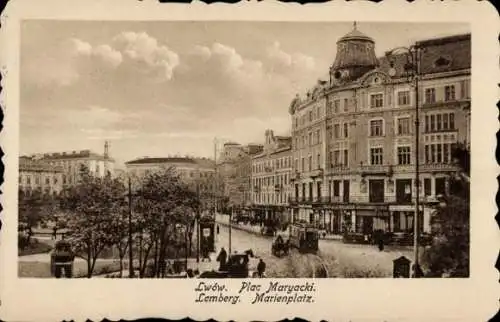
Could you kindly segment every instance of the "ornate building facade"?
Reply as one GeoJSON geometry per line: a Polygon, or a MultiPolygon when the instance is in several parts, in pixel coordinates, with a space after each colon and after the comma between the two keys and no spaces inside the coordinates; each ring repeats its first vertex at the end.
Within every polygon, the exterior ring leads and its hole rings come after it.
{"type": "Polygon", "coordinates": [[[341,233],[345,230],[366,233],[379,229],[386,231],[412,231],[415,211],[415,190],[419,189],[422,208],[419,222],[421,231],[429,231],[432,205],[437,195],[448,193],[448,177],[459,169],[453,161],[452,152],[456,144],[470,144],[470,72],[471,60],[470,35],[460,35],[421,41],[415,44],[421,48],[419,86],[419,112],[420,126],[417,134],[415,125],[416,89],[407,72],[408,55],[396,53],[377,58],[375,54],[375,41],[355,28],[338,41],[336,58],[331,68],[329,81],[321,81],[302,98],[298,96],[292,101],[289,111],[292,119],[293,194],[290,202],[293,220],[306,220],[334,233],[341,233]],[[415,182],[415,135],[420,139],[419,149],[420,183],[415,182]]]}
{"type": "Polygon", "coordinates": [[[285,136],[275,136],[272,130],[265,131],[265,143],[262,152],[252,157],[252,163],[251,167],[252,171],[251,180],[253,188],[252,195],[252,202],[254,214],[263,221],[285,222],[289,222],[289,213],[288,202],[291,195],[291,187],[290,183],[292,171],[292,156],[291,137],[285,136]]]}

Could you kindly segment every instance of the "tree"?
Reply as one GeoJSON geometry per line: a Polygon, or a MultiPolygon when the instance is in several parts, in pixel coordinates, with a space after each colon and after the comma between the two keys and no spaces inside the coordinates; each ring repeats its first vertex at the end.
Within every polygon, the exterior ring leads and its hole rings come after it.
{"type": "Polygon", "coordinates": [[[42,221],[52,215],[57,211],[57,201],[56,197],[42,192],[40,188],[28,193],[21,190],[18,191],[19,201],[18,205],[19,215],[19,226],[28,230],[26,244],[29,244],[32,232],[32,228],[38,225],[42,221]]]}
{"type": "Polygon", "coordinates": [[[128,222],[128,212],[125,205],[116,210],[118,211],[111,213],[110,236],[111,243],[115,245],[118,251],[120,266],[119,276],[123,278],[123,267],[124,269],[123,261],[129,246],[128,235],[129,231],[128,222]]]}
{"type": "Polygon", "coordinates": [[[469,203],[470,187],[468,177],[470,169],[470,152],[462,145],[458,145],[452,152],[456,163],[460,166],[460,170],[449,178],[450,196],[444,196],[441,202],[441,206],[437,208],[431,220],[433,230],[434,240],[432,245],[424,254],[424,260],[427,264],[429,271],[428,276],[469,277],[469,235],[470,207],[469,203]]]}
{"type": "Polygon", "coordinates": [[[461,197],[451,195],[446,197],[443,201],[447,204],[436,211],[432,219],[434,239],[432,246],[424,254],[425,261],[429,269],[429,276],[469,277],[469,216],[470,212],[469,205],[469,200],[461,197]]]}
{"type": "Polygon", "coordinates": [[[80,257],[87,261],[87,277],[91,278],[98,257],[105,247],[113,245],[116,241],[116,237],[115,233],[120,226],[117,226],[116,213],[122,213],[124,204],[125,192],[125,187],[119,180],[113,179],[109,174],[103,178],[96,177],[90,174],[87,168],[83,167],[81,168],[80,182],[75,186],[64,191],[61,203],[61,207],[68,212],[67,217],[68,239],[71,243],[76,256],[80,257]]]}

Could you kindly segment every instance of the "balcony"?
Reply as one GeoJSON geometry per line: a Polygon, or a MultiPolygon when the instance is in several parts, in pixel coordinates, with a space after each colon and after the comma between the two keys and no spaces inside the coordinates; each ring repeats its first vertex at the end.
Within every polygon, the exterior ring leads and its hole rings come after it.
{"type": "Polygon", "coordinates": [[[392,165],[362,165],[358,167],[358,170],[362,176],[370,175],[387,176],[392,176],[393,170],[393,169],[392,165]]]}
{"type": "Polygon", "coordinates": [[[274,185],[274,188],[275,192],[280,192],[282,190],[283,186],[278,184],[274,185]]]}
{"type": "Polygon", "coordinates": [[[437,164],[423,164],[419,165],[420,171],[423,172],[453,172],[459,170],[459,168],[457,165],[453,164],[439,163],[435,163],[437,164]]]}
{"type": "Polygon", "coordinates": [[[331,164],[330,167],[330,171],[331,173],[340,174],[345,174],[350,172],[351,170],[351,168],[345,165],[335,165],[331,164]]]}
{"type": "Polygon", "coordinates": [[[309,176],[314,179],[319,178],[317,177],[322,177],[323,175],[323,169],[321,168],[316,169],[311,171],[310,172],[309,176]]]}

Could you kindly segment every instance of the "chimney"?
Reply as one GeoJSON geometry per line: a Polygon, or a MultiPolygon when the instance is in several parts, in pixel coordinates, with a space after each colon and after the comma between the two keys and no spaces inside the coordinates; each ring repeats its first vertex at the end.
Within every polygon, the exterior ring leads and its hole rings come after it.
{"type": "Polygon", "coordinates": [[[104,158],[107,158],[105,159],[109,158],[109,142],[107,141],[105,141],[104,148],[104,158]]]}

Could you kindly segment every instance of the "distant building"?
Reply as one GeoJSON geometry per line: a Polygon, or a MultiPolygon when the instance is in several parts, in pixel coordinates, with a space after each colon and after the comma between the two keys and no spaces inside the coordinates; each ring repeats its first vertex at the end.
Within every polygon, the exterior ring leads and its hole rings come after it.
{"type": "Polygon", "coordinates": [[[54,166],[42,161],[32,159],[28,157],[19,157],[19,190],[26,194],[30,194],[35,191],[38,191],[44,194],[56,195],[61,192],[63,185],[62,181],[63,171],[62,167],[54,166]]]}
{"type": "Polygon", "coordinates": [[[459,169],[452,159],[452,151],[457,144],[470,145],[470,93],[471,39],[469,34],[420,41],[414,44],[423,49],[420,56],[419,105],[420,129],[415,130],[415,110],[417,94],[408,74],[409,56],[399,52],[389,53],[383,57],[375,57],[375,40],[361,33],[355,26],[353,30],[338,40],[336,57],[330,71],[330,81],[321,81],[303,97],[297,96],[290,105],[293,143],[293,176],[294,192],[291,204],[294,218],[314,223],[333,233],[341,233],[345,230],[368,234],[376,230],[396,232],[413,230],[415,213],[416,189],[420,191],[421,212],[420,230],[429,231],[430,216],[436,195],[448,193],[448,177],[459,169]],[[420,137],[419,150],[420,182],[415,182],[415,135],[420,137]]]}
{"type": "Polygon", "coordinates": [[[252,156],[252,173],[251,177],[252,187],[252,207],[255,215],[263,221],[280,222],[289,222],[289,210],[287,206],[291,192],[292,157],[291,142],[291,137],[287,136],[275,136],[272,130],[266,130],[265,135],[265,142],[262,152],[252,156]]]}
{"type": "Polygon", "coordinates": [[[74,151],[55,153],[49,153],[34,155],[30,157],[33,160],[38,160],[49,164],[53,166],[57,166],[63,168],[62,183],[63,187],[66,187],[74,185],[78,183],[80,178],[80,171],[84,165],[92,175],[99,177],[103,177],[108,174],[114,176],[114,168],[115,160],[109,156],[109,145],[106,141],[104,149],[104,154],[100,154],[87,150],[74,151]]]}
{"type": "Polygon", "coordinates": [[[127,175],[137,178],[142,178],[148,175],[156,172],[173,168],[180,177],[182,181],[189,185],[194,189],[198,190],[204,204],[203,207],[208,210],[214,206],[215,199],[215,195],[217,191],[217,186],[215,178],[215,162],[207,158],[183,157],[142,157],[125,163],[127,175]]]}
{"type": "Polygon", "coordinates": [[[251,160],[252,156],[262,151],[262,145],[256,144],[241,145],[241,144],[230,142],[224,144],[220,157],[217,163],[217,173],[222,183],[223,196],[230,206],[243,207],[251,207],[251,160]]]}

